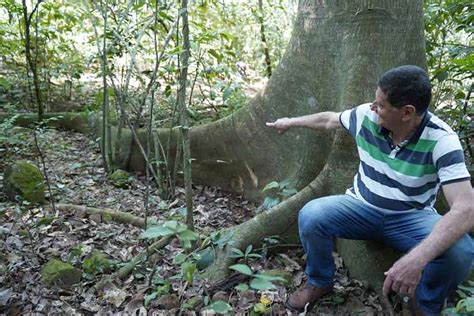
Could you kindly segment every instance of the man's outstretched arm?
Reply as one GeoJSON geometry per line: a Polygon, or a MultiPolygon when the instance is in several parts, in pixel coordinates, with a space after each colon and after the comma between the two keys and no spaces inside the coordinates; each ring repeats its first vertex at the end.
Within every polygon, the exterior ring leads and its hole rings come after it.
{"type": "Polygon", "coordinates": [[[339,120],[340,112],[321,112],[319,113],[312,114],[304,116],[288,118],[288,117],[278,119],[274,122],[267,122],[265,126],[273,127],[277,129],[279,133],[283,133],[291,127],[304,127],[319,130],[326,130],[338,128],[342,126],[339,120]]]}

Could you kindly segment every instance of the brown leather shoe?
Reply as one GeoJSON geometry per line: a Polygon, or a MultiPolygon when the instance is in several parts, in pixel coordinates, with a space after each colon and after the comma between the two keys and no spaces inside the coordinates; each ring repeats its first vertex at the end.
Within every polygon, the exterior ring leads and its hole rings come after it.
{"type": "Polygon", "coordinates": [[[322,287],[322,288],[306,284],[304,288],[298,290],[291,294],[285,304],[287,308],[297,312],[301,312],[305,311],[305,307],[307,306],[306,311],[310,311],[314,306],[318,299],[332,292],[334,286],[322,287]]]}

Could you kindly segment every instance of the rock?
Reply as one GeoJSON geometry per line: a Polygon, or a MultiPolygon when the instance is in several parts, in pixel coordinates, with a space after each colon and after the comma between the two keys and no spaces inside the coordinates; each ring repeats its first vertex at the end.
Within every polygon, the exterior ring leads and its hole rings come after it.
{"type": "Polygon", "coordinates": [[[238,303],[238,307],[244,310],[249,309],[252,305],[253,307],[254,303],[258,301],[258,300],[253,290],[249,290],[247,291],[241,292],[238,294],[239,298],[238,303]]]}
{"type": "Polygon", "coordinates": [[[18,161],[9,166],[4,173],[4,189],[5,193],[10,200],[15,202],[17,194],[25,200],[35,205],[45,203],[45,186],[43,176],[41,172],[37,166],[27,161],[18,161]]]}
{"type": "Polygon", "coordinates": [[[114,171],[109,177],[109,181],[116,187],[118,188],[122,188],[126,187],[129,181],[129,177],[130,177],[129,173],[123,170],[117,169],[119,170],[114,171]]]}
{"type": "Polygon", "coordinates": [[[90,220],[96,223],[100,223],[102,222],[102,218],[101,214],[92,214],[89,216],[89,220],[90,220]]]}
{"type": "Polygon", "coordinates": [[[157,302],[157,306],[165,310],[170,310],[175,308],[179,308],[180,304],[179,305],[179,300],[176,294],[166,294],[168,295],[164,295],[158,298],[157,302]]]}
{"type": "Polygon", "coordinates": [[[366,285],[376,291],[379,295],[382,294],[382,288],[385,277],[384,274],[402,254],[394,249],[379,242],[372,241],[337,239],[337,249],[339,254],[343,257],[344,263],[347,267],[352,278],[362,281],[366,285]]]}
{"type": "Polygon", "coordinates": [[[82,271],[73,267],[71,264],[62,262],[62,261],[56,259],[52,259],[43,267],[42,274],[42,278],[43,282],[47,285],[53,285],[63,287],[70,287],[75,284],[79,283],[81,279],[82,271]]]}

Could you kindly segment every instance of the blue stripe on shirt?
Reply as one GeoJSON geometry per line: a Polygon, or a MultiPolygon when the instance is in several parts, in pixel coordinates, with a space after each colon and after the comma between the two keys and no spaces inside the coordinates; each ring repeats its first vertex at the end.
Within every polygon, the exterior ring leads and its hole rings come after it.
{"type": "Polygon", "coordinates": [[[357,120],[357,116],[356,109],[358,108],[355,108],[351,110],[349,124],[349,131],[351,135],[355,138],[356,136],[357,120]]]}
{"type": "Polygon", "coordinates": [[[386,186],[399,189],[403,193],[408,196],[415,196],[423,194],[432,189],[436,187],[439,181],[434,181],[428,182],[422,186],[414,187],[410,187],[406,186],[382,173],[379,172],[372,167],[368,165],[363,161],[360,161],[364,174],[369,178],[374,181],[386,186]]]}
{"type": "Polygon", "coordinates": [[[357,178],[357,182],[358,190],[362,197],[371,204],[377,207],[384,209],[399,211],[405,211],[415,209],[424,209],[428,204],[424,204],[414,201],[401,201],[393,199],[385,198],[374,193],[369,190],[365,185],[361,179],[360,175],[358,173],[357,178]]]}
{"type": "Polygon", "coordinates": [[[464,163],[464,154],[462,150],[455,150],[448,153],[437,159],[436,166],[438,170],[444,167],[459,163],[464,163]]]}
{"type": "Polygon", "coordinates": [[[439,129],[445,131],[446,131],[445,129],[438,125],[437,125],[431,121],[430,121],[425,125],[428,127],[434,129],[439,129]]]}

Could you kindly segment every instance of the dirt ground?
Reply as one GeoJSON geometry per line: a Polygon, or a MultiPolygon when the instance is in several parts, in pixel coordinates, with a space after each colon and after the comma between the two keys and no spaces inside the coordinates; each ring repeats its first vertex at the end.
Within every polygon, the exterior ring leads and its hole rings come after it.
{"type": "MultiPolygon", "coordinates": [[[[127,224],[120,224],[81,212],[66,211],[55,214],[40,207],[32,207],[8,201],[3,193],[0,197],[0,314],[15,315],[30,313],[37,314],[88,314],[108,315],[120,313],[139,315],[216,314],[208,309],[213,302],[222,301],[232,308],[225,314],[281,315],[292,314],[283,307],[289,293],[304,283],[304,254],[301,248],[293,247],[282,253],[273,253],[264,249],[253,249],[246,263],[255,271],[280,270],[290,276],[289,284],[276,284],[275,288],[263,291],[237,289],[233,286],[210,294],[204,275],[197,270],[191,283],[185,281],[181,268],[175,257],[184,251],[177,239],[173,240],[165,247],[138,265],[123,282],[110,282],[96,294],[92,287],[106,275],[110,274],[146,250],[146,243],[139,237],[143,229],[127,224]],[[110,263],[107,268],[101,267],[92,272],[83,271],[80,283],[68,288],[44,285],[40,272],[48,260],[55,258],[71,264],[80,269],[84,269],[84,262],[97,250],[105,254],[110,263]]],[[[132,174],[125,188],[117,188],[111,184],[103,167],[97,143],[84,135],[48,129],[38,134],[38,143],[44,157],[51,189],[50,201],[90,207],[107,208],[130,213],[141,217],[145,217],[146,178],[141,174],[132,174]]],[[[194,212],[196,231],[203,237],[213,235],[221,229],[238,224],[254,216],[257,206],[241,196],[224,192],[218,188],[195,185],[194,190],[194,212]]],[[[370,315],[385,314],[378,296],[364,287],[362,283],[349,277],[341,258],[335,253],[337,272],[334,294],[324,298],[308,315],[370,315]]],[[[1,148],[0,170],[1,174],[10,163],[24,158],[41,166],[31,130],[19,129],[16,134],[20,142],[1,148]]],[[[178,188],[177,197],[171,201],[163,201],[156,195],[156,186],[150,185],[149,217],[158,220],[183,220],[184,189],[178,188]]]]}

